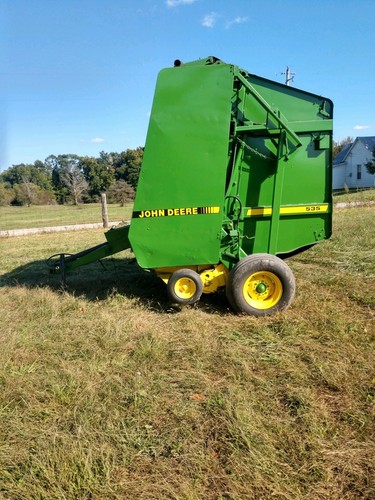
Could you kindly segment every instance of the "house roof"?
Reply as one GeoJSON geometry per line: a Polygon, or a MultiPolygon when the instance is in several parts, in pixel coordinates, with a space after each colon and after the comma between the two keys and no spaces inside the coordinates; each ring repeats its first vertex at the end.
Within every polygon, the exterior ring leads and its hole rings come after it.
{"type": "Polygon", "coordinates": [[[336,165],[344,162],[349,153],[356,142],[361,142],[369,151],[373,151],[375,147],[375,136],[369,136],[367,137],[357,137],[354,142],[349,144],[345,146],[335,158],[333,161],[333,165],[336,165]]]}
{"type": "Polygon", "coordinates": [[[344,162],[351,148],[354,143],[349,143],[340,151],[333,161],[334,166],[336,164],[338,164],[344,162]]]}
{"type": "Polygon", "coordinates": [[[367,137],[358,137],[358,138],[365,146],[368,150],[372,152],[375,146],[375,136],[371,136],[367,137]]]}

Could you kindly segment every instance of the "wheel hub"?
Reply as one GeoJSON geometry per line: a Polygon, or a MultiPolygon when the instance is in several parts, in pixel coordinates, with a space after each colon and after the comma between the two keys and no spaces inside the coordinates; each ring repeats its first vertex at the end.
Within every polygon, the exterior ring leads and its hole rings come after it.
{"type": "Polygon", "coordinates": [[[197,288],[193,280],[192,280],[187,277],[183,277],[185,278],[181,278],[176,282],[175,287],[175,291],[176,295],[182,299],[188,299],[194,296],[195,293],[197,288]]]}
{"type": "Polygon", "coordinates": [[[266,283],[260,282],[256,287],[255,289],[257,293],[261,294],[265,293],[265,292],[267,288],[265,284],[266,283]]]}

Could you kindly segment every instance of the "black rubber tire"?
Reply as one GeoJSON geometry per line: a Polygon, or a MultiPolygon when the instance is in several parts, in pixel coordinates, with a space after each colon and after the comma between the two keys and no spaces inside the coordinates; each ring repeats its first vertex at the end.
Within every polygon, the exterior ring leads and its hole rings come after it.
{"type": "Polygon", "coordinates": [[[181,269],[174,272],[171,276],[168,281],[167,288],[168,295],[172,303],[183,304],[192,304],[198,301],[202,295],[203,289],[203,284],[200,275],[196,272],[190,269],[181,269]],[[175,288],[177,283],[185,278],[195,285],[195,290],[192,296],[188,298],[184,298],[178,295],[175,288]]]}
{"type": "Polygon", "coordinates": [[[294,276],[290,268],[284,261],[277,257],[269,254],[253,254],[239,261],[230,273],[226,287],[226,294],[229,302],[235,312],[258,316],[268,316],[286,310],[293,300],[296,288],[294,276]],[[262,273],[260,272],[271,273],[276,276],[281,284],[282,289],[280,297],[272,307],[264,308],[258,308],[250,304],[246,299],[244,295],[244,286],[249,277],[256,273],[262,273]]]}

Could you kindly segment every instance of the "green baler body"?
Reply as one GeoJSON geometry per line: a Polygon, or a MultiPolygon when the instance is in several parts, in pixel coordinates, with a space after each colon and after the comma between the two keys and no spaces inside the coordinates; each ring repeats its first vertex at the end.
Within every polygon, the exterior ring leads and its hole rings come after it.
{"type": "Polygon", "coordinates": [[[333,103],[328,99],[249,74],[236,66],[224,63],[214,58],[208,58],[161,71],[158,77],[129,235],[130,244],[141,267],[150,269],[175,266],[188,266],[224,263],[230,268],[245,255],[256,253],[269,253],[282,256],[301,250],[331,235],[332,205],[331,201],[332,127],[333,103]]]}

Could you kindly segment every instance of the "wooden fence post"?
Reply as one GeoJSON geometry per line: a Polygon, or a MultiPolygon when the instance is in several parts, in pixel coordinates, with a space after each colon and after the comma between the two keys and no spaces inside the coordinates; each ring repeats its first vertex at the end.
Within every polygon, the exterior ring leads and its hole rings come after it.
{"type": "Polygon", "coordinates": [[[107,204],[106,193],[101,193],[102,214],[103,226],[104,228],[108,228],[109,227],[108,212],[107,204]]]}

